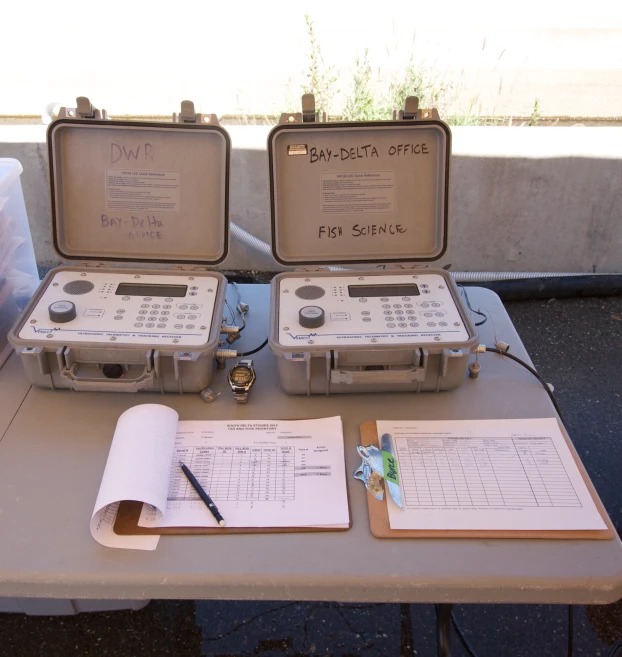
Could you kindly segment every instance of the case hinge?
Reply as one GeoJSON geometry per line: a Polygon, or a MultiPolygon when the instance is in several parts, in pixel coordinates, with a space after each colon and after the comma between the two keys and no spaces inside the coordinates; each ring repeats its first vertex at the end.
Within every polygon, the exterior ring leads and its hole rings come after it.
{"type": "Polygon", "coordinates": [[[107,120],[108,116],[107,111],[95,108],[87,97],[83,96],[76,99],[76,108],[61,107],[58,112],[58,118],[67,119],[65,118],[85,120],[107,120]]]}
{"type": "Polygon", "coordinates": [[[426,264],[414,263],[387,263],[385,264],[376,265],[376,269],[389,270],[417,270],[424,269],[430,266],[426,264]]]}
{"type": "Polygon", "coordinates": [[[195,113],[195,107],[193,102],[189,100],[185,100],[181,102],[181,108],[179,114],[173,113],[172,121],[176,123],[197,124],[206,124],[219,125],[218,117],[214,114],[209,114],[195,113]]]}
{"type": "Polygon", "coordinates": [[[393,119],[399,118],[399,120],[440,120],[439,112],[435,109],[419,109],[419,99],[415,96],[408,96],[405,100],[404,105],[404,109],[400,110],[397,117],[394,109],[393,115],[393,119]]]}
{"type": "Polygon", "coordinates": [[[208,267],[204,266],[199,266],[193,265],[189,266],[177,265],[173,265],[169,268],[171,269],[184,271],[195,272],[206,272],[210,271],[208,267]]]}
{"type": "Polygon", "coordinates": [[[87,268],[92,268],[107,267],[111,265],[108,263],[102,262],[86,261],[84,262],[78,263],[78,265],[76,266],[87,268]]]}
{"type": "Polygon", "coordinates": [[[296,267],[293,272],[306,272],[304,273],[311,272],[326,272],[331,271],[330,267],[328,266],[321,266],[317,267],[296,267]]]}

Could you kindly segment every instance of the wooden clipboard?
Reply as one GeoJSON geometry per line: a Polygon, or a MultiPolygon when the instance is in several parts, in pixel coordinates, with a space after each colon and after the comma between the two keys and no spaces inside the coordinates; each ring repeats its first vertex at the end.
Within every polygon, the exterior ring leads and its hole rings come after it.
{"type": "Polygon", "coordinates": [[[170,527],[154,528],[142,527],[138,525],[143,503],[138,501],[124,501],[120,503],[114,527],[114,533],[121,535],[220,535],[243,534],[288,533],[301,533],[346,531],[350,529],[352,525],[351,512],[348,498],[349,523],[347,527],[170,527]]]}
{"type": "MultiPolygon", "coordinates": [[[[382,501],[377,500],[368,492],[367,497],[370,527],[373,536],[377,538],[463,538],[560,539],[592,539],[601,540],[612,539],[615,535],[615,530],[602,503],[591,482],[588,475],[575,450],[564,427],[560,424],[560,429],[567,443],[581,475],[601,517],[607,526],[606,530],[436,530],[415,530],[391,529],[390,525],[386,498],[382,501]]],[[[360,427],[361,445],[379,445],[379,440],[376,421],[364,422],[360,427]]]]}

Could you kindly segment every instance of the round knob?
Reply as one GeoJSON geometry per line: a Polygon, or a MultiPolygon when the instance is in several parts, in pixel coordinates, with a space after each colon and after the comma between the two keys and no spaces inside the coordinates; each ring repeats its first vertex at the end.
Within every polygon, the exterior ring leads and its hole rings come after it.
{"type": "Polygon", "coordinates": [[[49,307],[49,317],[52,322],[59,323],[65,323],[71,321],[76,318],[76,308],[73,302],[63,300],[52,303],[49,307]]]}
{"type": "Polygon", "coordinates": [[[306,306],[299,310],[299,322],[302,327],[311,329],[323,326],[325,319],[324,310],[318,306],[306,306]]]}

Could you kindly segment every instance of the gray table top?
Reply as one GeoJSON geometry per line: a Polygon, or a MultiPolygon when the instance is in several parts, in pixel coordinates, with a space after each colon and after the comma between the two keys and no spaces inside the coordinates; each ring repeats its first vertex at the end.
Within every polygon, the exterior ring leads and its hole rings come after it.
{"type": "MultiPolygon", "coordinates": [[[[155,552],[116,550],[97,545],[89,533],[89,522],[118,416],[134,404],[159,402],[177,409],[181,420],[303,418],[342,415],[344,426],[347,471],[353,471],[359,461],[354,446],[359,443],[359,424],[374,419],[454,419],[548,417],[555,415],[548,397],[533,376],[494,354],[481,354],[482,371],[478,380],[467,379],[459,389],[446,393],[344,395],[304,397],[287,396],[279,388],[272,354],[267,348],[254,356],[258,379],[248,406],[234,404],[223,370],[216,373],[212,387],[223,395],[208,406],[197,395],[93,393],[29,389],[15,356],[0,372],[0,393],[2,397],[0,456],[0,596],[113,599],[172,598],[369,601],[388,602],[457,602],[608,603],[622,597],[622,545],[619,539],[605,540],[375,539],[369,531],[365,488],[351,477],[348,482],[353,525],[351,531],[334,533],[163,537],[155,552]]],[[[240,351],[257,346],[267,335],[269,285],[241,285],[242,298],[250,305],[249,324],[238,347],[240,351]]],[[[473,307],[483,306],[493,318],[498,338],[510,343],[514,355],[528,357],[497,295],[487,290],[474,288],[469,291],[473,307]]],[[[489,321],[479,330],[482,343],[493,344],[493,321],[489,321]]]]}

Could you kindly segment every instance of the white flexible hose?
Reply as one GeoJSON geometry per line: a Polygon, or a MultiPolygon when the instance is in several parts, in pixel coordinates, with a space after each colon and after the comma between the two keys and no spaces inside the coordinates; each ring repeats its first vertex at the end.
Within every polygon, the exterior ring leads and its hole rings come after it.
{"type": "MultiPolygon", "coordinates": [[[[602,276],[608,274],[598,273],[564,272],[450,272],[452,276],[459,283],[510,280],[517,280],[539,278],[585,276],[602,276]]],[[[241,241],[253,249],[273,260],[271,249],[270,245],[256,237],[231,221],[230,225],[232,234],[241,241]]],[[[347,268],[337,267],[331,267],[328,268],[333,271],[347,271],[347,268]]]]}

